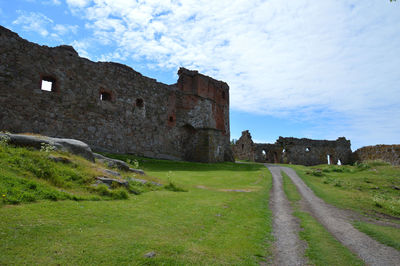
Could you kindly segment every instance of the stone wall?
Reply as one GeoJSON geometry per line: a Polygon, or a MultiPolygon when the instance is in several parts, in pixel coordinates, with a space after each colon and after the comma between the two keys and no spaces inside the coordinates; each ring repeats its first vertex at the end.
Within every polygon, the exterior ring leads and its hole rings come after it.
{"type": "Polygon", "coordinates": [[[354,155],[354,161],[363,162],[361,161],[376,160],[381,160],[389,163],[393,165],[400,165],[400,145],[378,145],[374,146],[367,146],[356,150],[353,155],[354,155]]]}
{"type": "Polygon", "coordinates": [[[32,132],[54,137],[73,138],[86,142],[95,150],[122,153],[130,153],[147,157],[208,162],[233,161],[230,145],[229,116],[229,87],[225,82],[219,81],[193,71],[182,68],[178,71],[179,79],[177,84],[167,85],[142,75],[131,68],[122,64],[107,62],[94,62],[80,57],[73,47],[64,45],[52,48],[28,42],[9,30],[0,26],[0,129],[17,133],[32,132]],[[52,82],[51,91],[41,90],[43,81],[52,82]]]}
{"type": "Polygon", "coordinates": [[[283,147],[283,162],[286,163],[296,164],[309,166],[312,165],[325,164],[329,162],[327,158],[329,155],[330,164],[337,164],[340,159],[341,164],[350,164],[352,154],[350,141],[343,137],[341,137],[334,141],[326,140],[313,140],[304,138],[300,139],[296,138],[287,138],[279,137],[276,143],[282,147],[283,147]]]}
{"type": "Polygon", "coordinates": [[[235,158],[242,160],[255,161],[254,156],[254,154],[255,144],[253,143],[251,135],[248,130],[242,132],[242,135],[232,148],[235,158]]]}
{"type": "Polygon", "coordinates": [[[257,162],[268,163],[283,163],[305,165],[312,165],[325,164],[329,161],[327,158],[329,154],[330,164],[337,164],[340,159],[341,164],[350,164],[352,161],[352,152],[350,146],[350,141],[342,137],[334,141],[324,140],[318,140],[291,138],[285,138],[281,137],[273,144],[265,144],[253,143],[249,131],[243,131],[241,137],[235,144],[233,149],[235,157],[239,159],[244,159],[257,162]]]}
{"type": "Polygon", "coordinates": [[[254,155],[254,161],[257,162],[278,163],[283,163],[283,160],[282,155],[283,147],[278,144],[255,144],[254,155]]]}

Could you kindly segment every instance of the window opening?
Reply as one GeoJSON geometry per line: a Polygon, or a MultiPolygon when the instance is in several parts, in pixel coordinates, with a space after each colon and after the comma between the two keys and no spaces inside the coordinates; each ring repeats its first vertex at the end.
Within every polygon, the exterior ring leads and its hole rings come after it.
{"type": "Polygon", "coordinates": [[[327,156],[327,164],[330,165],[331,164],[330,160],[331,160],[329,153],[327,156]]]}
{"type": "Polygon", "coordinates": [[[170,116],[169,119],[170,122],[173,122],[174,120],[173,116],[170,116]]]}
{"type": "Polygon", "coordinates": [[[42,78],[41,86],[41,90],[46,91],[55,91],[55,79],[54,79],[50,77],[44,77],[46,78],[42,78]]]}
{"type": "Polygon", "coordinates": [[[136,106],[142,108],[144,106],[144,102],[143,99],[139,98],[137,99],[136,100],[136,106]]]}
{"type": "Polygon", "coordinates": [[[225,99],[225,92],[223,90],[222,94],[222,98],[225,99]]]}
{"type": "Polygon", "coordinates": [[[340,158],[337,163],[337,165],[342,165],[340,158]]]}
{"type": "Polygon", "coordinates": [[[307,147],[305,150],[307,152],[311,151],[309,150],[311,149],[307,147]]]}
{"type": "Polygon", "coordinates": [[[242,144],[242,151],[244,148],[244,144],[242,144]]]}
{"type": "Polygon", "coordinates": [[[111,101],[112,97],[111,98],[111,93],[107,92],[101,92],[100,95],[100,100],[103,101],[111,101]]]}

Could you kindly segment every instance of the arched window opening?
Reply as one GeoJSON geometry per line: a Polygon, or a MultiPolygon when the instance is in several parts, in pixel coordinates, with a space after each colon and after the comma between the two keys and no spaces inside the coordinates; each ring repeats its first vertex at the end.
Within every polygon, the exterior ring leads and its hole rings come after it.
{"type": "Polygon", "coordinates": [[[267,156],[266,157],[267,153],[266,150],[262,150],[262,156],[263,160],[266,160],[267,156]]]}
{"type": "Polygon", "coordinates": [[[306,147],[305,151],[308,152],[310,151],[310,148],[308,147],[306,147]]]}

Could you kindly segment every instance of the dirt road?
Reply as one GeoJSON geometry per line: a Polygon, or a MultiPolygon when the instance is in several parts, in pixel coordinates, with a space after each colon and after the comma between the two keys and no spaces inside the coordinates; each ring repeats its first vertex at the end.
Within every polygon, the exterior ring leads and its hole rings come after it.
{"type": "Polygon", "coordinates": [[[270,206],[274,216],[273,221],[274,234],[276,242],[275,243],[275,261],[274,265],[306,265],[306,261],[304,255],[304,251],[306,246],[304,242],[299,239],[298,231],[301,229],[297,220],[292,214],[292,209],[288,200],[283,190],[282,179],[280,171],[281,171],[280,167],[268,166],[273,176],[273,185],[270,197],[270,206]]]}
{"type": "Polygon", "coordinates": [[[266,165],[271,172],[273,177],[273,189],[271,195],[271,205],[274,216],[274,234],[276,238],[276,264],[281,265],[304,265],[304,260],[301,256],[299,246],[298,234],[295,223],[291,214],[291,208],[283,191],[281,171],[284,171],[290,178],[296,186],[303,199],[305,206],[318,221],[339,241],[357,255],[368,265],[400,265],[400,252],[393,248],[381,244],[353,227],[350,220],[344,211],[327,204],[315,195],[311,189],[300,179],[293,169],[274,165],[266,165]],[[282,257],[287,258],[282,263],[282,257]],[[296,263],[289,262],[297,259],[296,263]],[[287,254],[289,250],[290,254],[287,254]]]}

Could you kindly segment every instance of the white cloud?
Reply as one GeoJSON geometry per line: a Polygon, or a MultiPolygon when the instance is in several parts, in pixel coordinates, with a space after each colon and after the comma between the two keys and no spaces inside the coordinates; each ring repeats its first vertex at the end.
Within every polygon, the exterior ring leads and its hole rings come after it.
{"type": "Polygon", "coordinates": [[[23,30],[28,31],[33,31],[38,33],[42,36],[45,37],[49,35],[49,33],[47,29],[47,25],[54,23],[51,19],[44,15],[40,13],[29,12],[25,12],[20,10],[16,12],[20,15],[19,16],[16,20],[13,21],[13,24],[20,25],[22,25],[23,30]]]}
{"type": "Polygon", "coordinates": [[[83,8],[88,5],[91,1],[92,0],[66,0],[67,4],[71,7],[78,8],[83,8]]]}
{"type": "Polygon", "coordinates": [[[93,59],[90,54],[89,54],[87,50],[91,47],[91,43],[92,43],[90,40],[86,39],[87,40],[82,40],[80,41],[74,40],[70,45],[74,47],[74,48],[78,53],[81,57],[84,57],[93,60],[93,59]]]}
{"type": "Polygon", "coordinates": [[[61,1],[59,0],[47,0],[49,1],[45,1],[44,4],[57,5],[61,5],[61,1]]]}
{"type": "Polygon", "coordinates": [[[72,33],[72,34],[76,34],[78,30],[78,26],[76,25],[69,25],[55,24],[57,25],[53,26],[53,30],[59,35],[64,35],[72,33]]]}
{"type": "Polygon", "coordinates": [[[19,15],[17,19],[12,22],[16,25],[21,25],[23,30],[26,31],[35,32],[39,33],[42,37],[49,37],[62,43],[63,42],[62,37],[68,34],[76,34],[78,30],[78,25],[69,25],[55,24],[53,20],[41,13],[27,12],[19,10],[17,12],[19,15]]]}
{"type": "Polygon", "coordinates": [[[103,44],[117,47],[117,52],[111,52],[103,59],[136,58],[146,58],[156,67],[163,69],[167,68],[175,70],[180,66],[197,69],[205,73],[228,82],[231,88],[231,107],[242,111],[314,121],[330,127],[339,128],[348,134],[371,139],[399,137],[400,120],[395,118],[390,121],[386,117],[400,117],[400,109],[397,102],[400,97],[400,77],[398,67],[400,63],[400,30],[399,3],[382,2],[378,0],[358,2],[354,0],[330,1],[319,1],[301,0],[289,3],[278,0],[262,1],[226,0],[214,1],[211,5],[209,0],[189,0],[182,2],[171,0],[132,1],[128,0],[95,0],[90,6],[87,0],[67,0],[68,4],[84,13],[87,20],[86,28],[93,31],[93,37],[103,44]],[[376,130],[380,134],[370,134],[376,130]]]}

